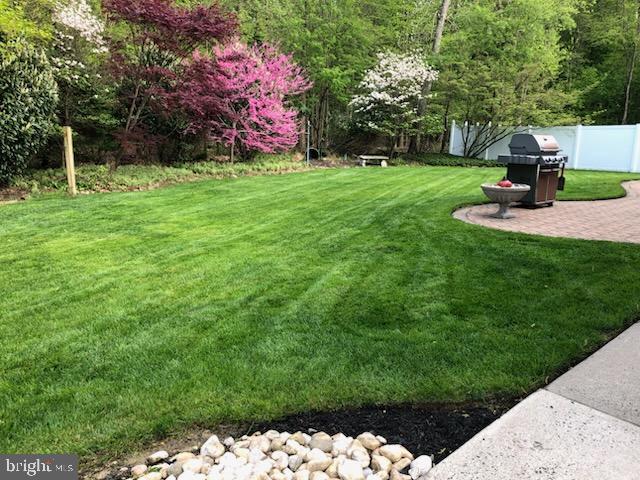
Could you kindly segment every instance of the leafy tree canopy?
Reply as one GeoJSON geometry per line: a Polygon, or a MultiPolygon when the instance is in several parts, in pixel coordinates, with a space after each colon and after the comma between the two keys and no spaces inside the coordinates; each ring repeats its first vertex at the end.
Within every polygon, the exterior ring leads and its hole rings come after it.
{"type": "Polygon", "coordinates": [[[55,124],[54,112],[59,95],[52,68],[44,52],[40,49],[31,45],[22,39],[15,39],[0,45],[0,117],[0,184],[6,184],[13,176],[22,172],[30,159],[46,141],[53,131],[55,124]]]}
{"type": "Polygon", "coordinates": [[[30,41],[42,43],[51,39],[52,27],[50,21],[51,10],[53,6],[53,0],[0,0],[0,40],[19,37],[23,37],[30,41]]]}

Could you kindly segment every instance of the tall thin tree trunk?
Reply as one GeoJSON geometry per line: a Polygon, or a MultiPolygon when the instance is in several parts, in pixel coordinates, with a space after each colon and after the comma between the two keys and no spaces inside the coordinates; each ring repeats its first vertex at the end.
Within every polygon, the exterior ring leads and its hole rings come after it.
{"type": "Polygon", "coordinates": [[[230,146],[230,160],[231,164],[234,164],[235,158],[235,131],[237,127],[237,122],[233,122],[234,138],[233,136],[232,142],[230,146]]]}
{"type": "Polygon", "coordinates": [[[440,54],[441,43],[444,30],[445,23],[448,15],[448,11],[450,6],[450,0],[443,0],[438,14],[438,21],[435,32],[432,50],[435,55],[440,54]]]}
{"type": "Polygon", "coordinates": [[[328,104],[328,88],[324,87],[320,91],[318,102],[315,108],[314,116],[314,120],[312,128],[313,132],[312,141],[317,149],[324,149],[323,139],[327,122],[328,104]]]}
{"type": "Polygon", "coordinates": [[[209,161],[209,142],[208,133],[205,129],[201,134],[202,144],[202,153],[204,157],[204,161],[209,161]]]}
{"type": "Polygon", "coordinates": [[[299,137],[298,144],[298,149],[302,152],[306,152],[307,144],[307,137],[308,133],[307,129],[308,125],[308,116],[306,112],[307,98],[306,92],[302,95],[301,102],[305,107],[305,112],[302,116],[302,122],[303,128],[299,137]]]}
{"type": "Polygon", "coordinates": [[[390,141],[389,146],[387,151],[389,159],[390,160],[392,160],[394,156],[396,143],[397,143],[397,133],[395,133],[390,136],[390,141]]]}
{"type": "MultiPolygon", "coordinates": [[[[310,100],[307,92],[303,92],[301,104],[305,106],[304,107],[305,112],[302,118],[304,129],[303,127],[303,132],[299,139],[298,147],[301,152],[305,152],[305,159],[308,154],[307,149],[309,145],[312,145],[313,141],[313,135],[311,130],[309,127],[310,123],[313,118],[313,112],[309,107],[310,100]]],[[[304,0],[303,5],[303,26],[306,33],[309,29],[309,8],[308,1],[304,0]]]]}
{"type": "Polygon", "coordinates": [[[441,138],[440,153],[445,153],[446,144],[448,139],[448,134],[450,126],[449,125],[449,118],[450,102],[451,101],[447,100],[443,122],[444,124],[444,130],[441,138]]]}
{"type": "Polygon", "coordinates": [[[64,115],[63,122],[63,126],[71,126],[70,102],[70,95],[69,90],[65,88],[63,93],[64,97],[64,110],[63,117],[64,115]]]}
{"type": "Polygon", "coordinates": [[[630,57],[625,91],[625,97],[623,114],[621,123],[625,125],[628,121],[631,93],[631,85],[633,80],[633,76],[637,59],[638,47],[638,43],[640,35],[640,2],[639,0],[635,15],[636,19],[636,26],[632,46],[632,53],[630,57]]]}
{"type": "MultiPolygon", "coordinates": [[[[438,14],[438,18],[432,46],[432,52],[436,57],[440,52],[442,39],[445,25],[451,0],[442,0],[438,14]]],[[[418,105],[417,114],[420,119],[425,114],[427,106],[427,98],[431,91],[432,87],[432,81],[427,81],[423,84],[422,91],[422,98],[418,105]]],[[[421,134],[417,133],[411,137],[409,148],[409,153],[420,153],[421,134]]]]}

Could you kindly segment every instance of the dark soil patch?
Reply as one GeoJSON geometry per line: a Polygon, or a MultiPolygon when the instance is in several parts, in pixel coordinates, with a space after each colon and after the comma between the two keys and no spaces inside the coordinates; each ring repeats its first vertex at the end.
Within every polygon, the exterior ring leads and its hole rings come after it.
{"type": "Polygon", "coordinates": [[[404,405],[388,407],[368,407],[328,412],[312,412],[288,416],[279,420],[251,425],[249,431],[265,431],[271,429],[291,432],[313,430],[324,431],[330,434],[341,432],[349,436],[356,436],[366,431],[385,437],[389,443],[397,443],[403,445],[416,456],[421,454],[434,455],[436,462],[440,461],[504,413],[517,402],[513,401],[495,405],[428,405],[420,406],[404,405]]]}

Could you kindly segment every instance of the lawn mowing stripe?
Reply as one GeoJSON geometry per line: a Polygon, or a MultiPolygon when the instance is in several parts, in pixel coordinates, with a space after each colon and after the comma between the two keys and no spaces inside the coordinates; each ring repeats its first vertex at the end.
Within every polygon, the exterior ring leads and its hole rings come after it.
{"type": "MultiPolygon", "coordinates": [[[[321,171],[287,176],[201,182],[148,192],[100,195],[71,200],[51,198],[0,209],[0,240],[12,249],[0,251],[0,281],[10,295],[0,295],[0,333],[7,343],[0,356],[0,449],[4,451],[123,451],[157,436],[191,425],[269,417],[291,411],[375,402],[476,400],[492,394],[521,392],[599,341],[639,310],[635,263],[640,263],[640,249],[614,245],[596,245],[473,229],[449,216],[455,204],[483,200],[478,184],[496,177],[497,170],[446,168],[388,168],[321,171]],[[528,297],[504,293],[521,287],[510,279],[526,281],[540,296],[545,309],[533,308],[528,297]],[[543,280],[564,287],[546,291],[543,280]],[[588,280],[588,293],[579,291],[588,280]]],[[[577,192],[612,192],[621,175],[590,175],[577,192]]],[[[581,172],[571,172],[573,186],[582,179],[581,172]]]]}

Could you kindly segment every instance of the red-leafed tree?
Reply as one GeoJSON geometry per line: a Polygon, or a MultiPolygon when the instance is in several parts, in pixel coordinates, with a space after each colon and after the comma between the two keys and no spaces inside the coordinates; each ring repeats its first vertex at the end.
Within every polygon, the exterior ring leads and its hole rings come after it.
{"type": "Polygon", "coordinates": [[[217,4],[189,8],[177,6],[170,0],[103,0],[103,8],[109,21],[126,23],[126,38],[112,41],[111,50],[111,70],[117,82],[125,120],[117,135],[121,148],[118,157],[133,156],[141,145],[147,148],[161,138],[181,133],[181,126],[178,119],[170,113],[167,102],[171,95],[173,86],[182,74],[185,62],[198,48],[210,48],[221,42],[237,35],[237,20],[233,15],[225,11],[217,4]]]}
{"type": "Polygon", "coordinates": [[[312,87],[302,69],[292,60],[291,56],[279,53],[275,47],[267,45],[250,47],[237,41],[214,49],[213,56],[202,55],[196,52],[185,71],[174,98],[189,119],[188,129],[193,132],[206,132],[209,137],[229,147],[232,162],[237,151],[245,157],[252,152],[272,153],[290,150],[297,144],[300,128],[297,118],[298,112],[290,103],[291,97],[302,93],[312,87]]]}

